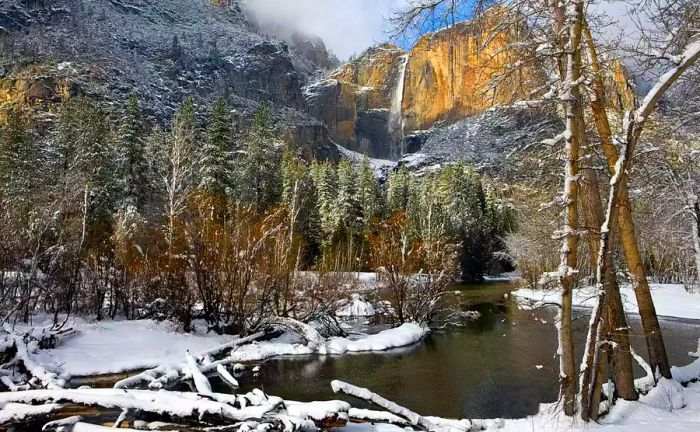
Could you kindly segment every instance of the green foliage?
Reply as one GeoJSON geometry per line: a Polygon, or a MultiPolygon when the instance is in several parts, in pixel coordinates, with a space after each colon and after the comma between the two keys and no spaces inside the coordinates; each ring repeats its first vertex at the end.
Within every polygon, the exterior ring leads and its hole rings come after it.
{"type": "Polygon", "coordinates": [[[141,212],[147,203],[151,180],[149,176],[150,170],[146,159],[147,155],[144,136],[145,132],[138,95],[132,94],[128,98],[123,110],[119,126],[119,134],[116,145],[117,174],[121,191],[121,208],[132,206],[141,212]]]}
{"type": "Polygon", "coordinates": [[[359,168],[358,181],[355,200],[357,203],[364,230],[368,228],[374,218],[379,217],[383,209],[381,198],[379,182],[374,173],[370,164],[369,158],[365,156],[362,161],[359,168]]]}
{"type": "Polygon", "coordinates": [[[0,199],[4,199],[27,211],[33,196],[40,182],[41,171],[40,166],[40,150],[37,145],[36,138],[27,119],[18,110],[10,110],[5,123],[0,125],[0,199]]]}
{"type": "MultiPolygon", "coordinates": [[[[264,107],[256,111],[247,135],[234,147],[233,121],[225,99],[218,100],[212,107],[205,134],[199,134],[197,112],[192,98],[185,100],[167,130],[147,130],[137,96],[131,94],[120,111],[113,132],[102,109],[87,98],[76,97],[63,105],[45,143],[40,142],[29,121],[17,113],[10,113],[7,123],[0,127],[0,204],[3,225],[15,234],[0,247],[13,257],[1,265],[11,267],[29,250],[35,250],[41,270],[56,289],[51,311],[68,311],[81,301],[74,296],[85,294],[89,310],[101,316],[107,293],[113,290],[110,302],[123,302],[122,311],[130,316],[145,304],[127,304],[164,298],[169,305],[169,314],[188,328],[195,301],[211,302],[217,297],[218,271],[246,274],[242,281],[264,274],[269,278],[255,282],[293,292],[295,271],[311,268],[332,272],[369,270],[400,255],[411,258],[394,271],[442,273],[441,287],[453,280],[453,270],[443,274],[442,267],[455,268],[455,254],[465,278],[478,280],[494,262],[493,253],[504,248],[500,236],[514,227],[514,218],[484,186],[479,175],[462,163],[419,176],[402,168],[391,173],[383,185],[374,174],[370,159],[306,163],[288,149],[283,149],[264,107]],[[247,256],[251,266],[268,266],[256,269],[239,267],[243,249],[262,257],[247,256]],[[389,237],[376,229],[385,226],[394,230],[389,237]],[[274,244],[269,252],[261,249],[268,240],[274,244]],[[44,212],[33,210],[38,202],[44,212]]],[[[121,306],[112,304],[110,315],[121,306]]]]}
{"type": "Polygon", "coordinates": [[[279,198],[280,194],[280,182],[279,173],[280,157],[277,148],[277,140],[266,108],[262,107],[255,112],[250,133],[245,141],[245,154],[238,170],[237,182],[238,198],[245,203],[252,204],[261,211],[272,207],[279,198]]]}
{"type": "Polygon", "coordinates": [[[229,193],[231,181],[230,151],[232,144],[232,120],[229,107],[226,99],[221,97],[214,105],[208,126],[206,140],[201,152],[199,174],[200,180],[199,189],[216,196],[223,196],[229,193]]]}
{"type": "Polygon", "coordinates": [[[387,188],[386,192],[387,198],[387,206],[390,213],[398,211],[406,211],[408,207],[410,194],[413,185],[413,181],[406,169],[402,167],[397,171],[391,173],[387,181],[387,188]]]}

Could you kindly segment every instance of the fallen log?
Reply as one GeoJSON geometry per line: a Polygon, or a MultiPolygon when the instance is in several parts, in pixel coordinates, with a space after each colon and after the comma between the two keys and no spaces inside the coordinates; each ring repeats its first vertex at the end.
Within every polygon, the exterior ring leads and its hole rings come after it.
{"type": "Polygon", "coordinates": [[[367,389],[355,386],[338,380],[331,381],[332,390],[336,393],[341,393],[358,398],[385,409],[391,413],[396,415],[409,421],[411,425],[419,427],[424,430],[429,431],[434,431],[438,429],[436,425],[424,417],[412,411],[374,393],[367,389]]]}
{"type": "MultiPolygon", "coordinates": [[[[182,364],[174,366],[169,366],[161,365],[115,382],[114,389],[134,389],[138,388],[161,389],[172,388],[181,382],[192,378],[191,370],[187,361],[182,364]]],[[[197,357],[201,359],[206,358],[218,358],[229,353],[238,347],[247,344],[264,337],[269,333],[266,331],[261,331],[253,334],[216,347],[201,353],[197,357]]],[[[199,367],[200,372],[205,375],[214,373],[220,365],[225,366],[233,362],[231,358],[224,358],[199,367]]]]}
{"type": "Polygon", "coordinates": [[[92,389],[83,390],[33,390],[22,392],[0,393],[0,404],[21,404],[28,407],[45,404],[72,404],[110,409],[118,409],[150,414],[164,418],[182,420],[196,424],[200,422],[218,425],[224,425],[251,419],[261,419],[274,416],[284,411],[284,404],[280,398],[262,398],[259,394],[247,395],[245,407],[236,408],[233,403],[241,403],[240,399],[232,395],[214,394],[210,397],[190,393],[138,390],[92,389]]]}

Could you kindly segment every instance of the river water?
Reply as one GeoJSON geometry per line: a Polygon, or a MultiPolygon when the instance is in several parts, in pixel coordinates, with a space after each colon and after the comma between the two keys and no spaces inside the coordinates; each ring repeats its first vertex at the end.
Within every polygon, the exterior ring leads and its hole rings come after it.
{"type": "MultiPolygon", "coordinates": [[[[532,311],[519,309],[511,296],[503,296],[513,289],[506,283],[490,283],[482,285],[457,287],[462,293],[462,300],[469,309],[479,311],[482,315],[462,330],[431,334],[424,342],[411,347],[379,353],[271,360],[265,363],[260,374],[243,380],[244,391],[258,386],[268,393],[288,399],[304,401],[338,399],[329,386],[335,378],[370,389],[389,399],[423,414],[459,418],[517,418],[537,413],[539,403],[552,402],[557,398],[557,361],[554,355],[557,344],[555,328],[552,324],[555,311],[551,309],[532,311]]],[[[700,321],[662,319],[661,323],[671,364],[683,365],[691,362],[688,352],[695,351],[700,333],[700,321]]],[[[578,358],[580,358],[588,317],[584,310],[577,310],[574,324],[578,358]]],[[[633,314],[630,318],[632,345],[642,356],[646,350],[638,319],[633,314]]],[[[353,406],[362,406],[353,400],[353,406]]]]}

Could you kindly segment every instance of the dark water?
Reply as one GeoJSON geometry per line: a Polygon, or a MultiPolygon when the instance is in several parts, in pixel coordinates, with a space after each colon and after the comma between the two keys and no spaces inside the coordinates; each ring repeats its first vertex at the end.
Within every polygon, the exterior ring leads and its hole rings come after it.
{"type": "MultiPolygon", "coordinates": [[[[329,386],[334,378],[367,388],[420,413],[449,417],[488,418],[500,417],[511,418],[523,417],[537,412],[539,403],[555,401],[557,396],[556,330],[552,324],[554,310],[520,311],[510,297],[503,297],[512,288],[503,282],[484,285],[459,287],[463,291],[462,300],[471,309],[481,312],[481,317],[459,332],[433,333],[422,343],[411,347],[381,353],[271,360],[265,363],[259,376],[242,382],[246,390],[254,386],[261,387],[267,392],[287,399],[304,401],[338,399],[329,386]]],[[[687,364],[692,360],[687,354],[697,348],[697,340],[700,336],[700,322],[664,319],[662,325],[670,359],[673,364],[687,364]]],[[[585,328],[588,317],[578,310],[575,328],[579,358],[585,336],[585,328]]],[[[632,343],[638,353],[644,354],[645,350],[638,320],[631,316],[632,343]]],[[[361,406],[355,399],[352,405],[361,406]]]]}

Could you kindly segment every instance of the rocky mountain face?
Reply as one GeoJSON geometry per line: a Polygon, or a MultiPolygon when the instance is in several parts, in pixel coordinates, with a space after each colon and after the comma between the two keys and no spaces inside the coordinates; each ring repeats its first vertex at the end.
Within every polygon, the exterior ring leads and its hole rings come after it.
{"type": "MultiPolygon", "coordinates": [[[[422,37],[409,52],[387,43],[370,49],[342,66],[319,39],[280,28],[259,28],[233,0],[1,0],[0,5],[0,119],[4,110],[15,105],[50,114],[61,101],[81,93],[117,106],[135,90],[154,123],[165,124],[187,95],[194,95],[200,109],[206,111],[216,97],[226,95],[242,130],[254,110],[261,105],[269,106],[274,121],[287,142],[309,157],[337,160],[348,151],[394,161],[414,168],[461,159],[485,167],[492,166],[521,142],[549,138],[561,127],[555,114],[533,109],[495,108],[524,97],[543,83],[539,72],[519,65],[516,56],[504,46],[519,39],[515,30],[491,36],[501,9],[492,10],[476,21],[461,23],[422,37]],[[504,78],[492,83],[506,70],[516,70],[504,78]]],[[[620,63],[609,83],[615,103],[623,107],[631,102],[624,66],[620,63]]]]}
{"type": "Polygon", "coordinates": [[[312,113],[328,127],[329,135],[334,142],[353,151],[367,154],[372,157],[386,159],[398,159],[402,154],[401,143],[402,133],[401,128],[402,120],[401,109],[402,89],[407,56],[405,51],[392,45],[382,45],[370,49],[361,57],[342,66],[320,81],[306,87],[306,97],[312,113]]]}
{"type": "Polygon", "coordinates": [[[153,1],[149,0],[3,0],[0,4],[0,112],[16,104],[43,112],[52,112],[56,103],[68,97],[82,94],[119,105],[131,92],[136,91],[154,122],[164,124],[187,96],[194,95],[201,110],[206,110],[213,99],[225,94],[241,123],[260,105],[269,106],[275,123],[288,141],[310,156],[335,159],[339,157],[337,149],[328,139],[325,126],[311,115],[301,88],[316,70],[334,66],[336,61],[318,39],[305,39],[297,34],[292,44],[272,38],[255,27],[234,1],[190,0],[153,1]]]}
{"type": "Polygon", "coordinates": [[[467,117],[483,114],[488,109],[522,97],[540,85],[542,80],[536,71],[523,68],[499,81],[498,86],[492,86],[495,77],[517,61],[504,47],[518,38],[515,32],[503,32],[487,40],[486,35],[493,33],[499,10],[493,10],[477,21],[459,23],[449,28],[423,36],[408,53],[393,45],[385,45],[370,49],[359,58],[334,71],[322,80],[307,87],[306,97],[313,114],[327,125],[330,137],[337,143],[352,150],[377,158],[398,159],[405,154],[418,151],[439,125],[455,123],[467,117]]]}

